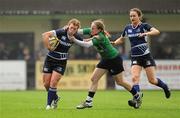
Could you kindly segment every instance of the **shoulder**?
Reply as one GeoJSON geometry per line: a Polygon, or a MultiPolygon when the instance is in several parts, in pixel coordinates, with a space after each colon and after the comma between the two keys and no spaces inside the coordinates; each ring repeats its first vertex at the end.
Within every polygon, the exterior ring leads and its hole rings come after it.
{"type": "Polygon", "coordinates": [[[105,33],[103,32],[98,33],[98,36],[95,38],[99,39],[102,39],[106,37],[105,33]]]}
{"type": "Polygon", "coordinates": [[[124,27],[127,28],[129,28],[133,25],[129,24],[128,24],[124,27]]]}
{"type": "Polygon", "coordinates": [[[125,24],[124,30],[126,30],[130,28],[131,28],[131,24],[127,24],[126,26],[125,24]]]}
{"type": "Polygon", "coordinates": [[[150,24],[146,23],[143,23],[140,25],[147,28],[152,27],[150,24]]]}
{"type": "Polygon", "coordinates": [[[74,37],[79,40],[83,40],[83,38],[79,35],[81,34],[76,33],[75,32],[74,37]]]}
{"type": "Polygon", "coordinates": [[[56,34],[66,34],[67,30],[63,29],[64,28],[60,28],[55,30],[56,34]]]}

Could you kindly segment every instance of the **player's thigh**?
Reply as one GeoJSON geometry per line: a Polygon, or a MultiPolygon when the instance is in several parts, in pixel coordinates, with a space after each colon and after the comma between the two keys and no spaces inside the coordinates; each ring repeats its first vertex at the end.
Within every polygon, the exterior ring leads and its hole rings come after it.
{"type": "Polygon", "coordinates": [[[107,71],[106,69],[99,68],[95,68],[95,71],[94,69],[93,73],[91,77],[91,80],[94,81],[94,82],[99,80],[107,71]]]}
{"type": "MultiPolygon", "coordinates": [[[[146,74],[149,81],[151,82],[156,81],[156,77],[155,66],[152,66],[145,68],[146,74]]],[[[157,82],[155,82],[155,83],[156,83],[157,82]]]]}
{"type": "Polygon", "coordinates": [[[46,85],[50,84],[52,73],[43,73],[43,81],[44,85],[46,85]]]}
{"type": "Polygon", "coordinates": [[[123,72],[122,72],[120,73],[119,73],[115,75],[113,75],[113,77],[117,83],[122,83],[123,81],[123,72]]]}
{"type": "Polygon", "coordinates": [[[62,76],[63,75],[58,72],[54,71],[53,72],[51,78],[50,86],[52,87],[56,87],[58,83],[62,76]]]}
{"type": "Polygon", "coordinates": [[[132,65],[131,69],[131,73],[133,81],[136,81],[140,80],[140,74],[142,70],[142,67],[138,65],[132,65]]]}

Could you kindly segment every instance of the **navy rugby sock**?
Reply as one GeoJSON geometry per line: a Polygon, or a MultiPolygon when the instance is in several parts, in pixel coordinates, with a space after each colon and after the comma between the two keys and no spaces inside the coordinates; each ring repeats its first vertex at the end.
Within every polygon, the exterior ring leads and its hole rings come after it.
{"type": "Polygon", "coordinates": [[[137,92],[138,92],[134,86],[133,86],[130,92],[131,92],[133,96],[137,94],[137,92]]]}
{"type": "Polygon", "coordinates": [[[138,84],[132,86],[137,90],[135,91],[140,92],[140,88],[138,84]]]}
{"type": "Polygon", "coordinates": [[[48,91],[47,105],[51,105],[52,101],[56,98],[57,94],[56,95],[57,89],[56,88],[52,88],[50,87],[48,91]]]}
{"type": "Polygon", "coordinates": [[[157,79],[158,81],[157,86],[158,86],[164,89],[165,87],[166,89],[166,84],[161,80],[158,78],[157,79]]]}

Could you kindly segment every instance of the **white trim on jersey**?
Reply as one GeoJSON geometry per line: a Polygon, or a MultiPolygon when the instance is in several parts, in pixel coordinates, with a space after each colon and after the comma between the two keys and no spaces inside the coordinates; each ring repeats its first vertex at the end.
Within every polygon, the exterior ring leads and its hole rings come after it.
{"type": "Polygon", "coordinates": [[[53,34],[53,36],[57,37],[56,31],[54,30],[49,31],[53,34]]]}

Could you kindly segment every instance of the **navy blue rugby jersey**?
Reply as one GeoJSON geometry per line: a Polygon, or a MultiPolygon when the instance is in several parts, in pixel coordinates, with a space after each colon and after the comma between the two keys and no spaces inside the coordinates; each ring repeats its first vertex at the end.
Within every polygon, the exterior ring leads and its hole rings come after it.
{"type": "MultiPolygon", "coordinates": [[[[47,55],[51,57],[52,58],[59,60],[67,60],[68,58],[68,52],[70,48],[73,44],[74,43],[70,41],[67,34],[67,29],[59,29],[55,30],[52,30],[53,33],[55,37],[56,35],[57,37],[58,38],[60,43],[57,48],[53,51],[49,51],[47,55]]],[[[79,36],[80,35],[76,33],[75,35],[74,33],[75,38],[79,40],[84,40],[79,36]]]]}
{"type": "Polygon", "coordinates": [[[122,37],[128,37],[130,41],[131,45],[131,56],[134,57],[142,56],[150,53],[147,42],[147,36],[141,37],[139,37],[140,32],[141,33],[144,33],[148,31],[151,31],[149,30],[153,27],[146,23],[142,23],[138,25],[139,26],[133,27],[132,24],[128,24],[125,28],[122,34],[122,37]]]}

